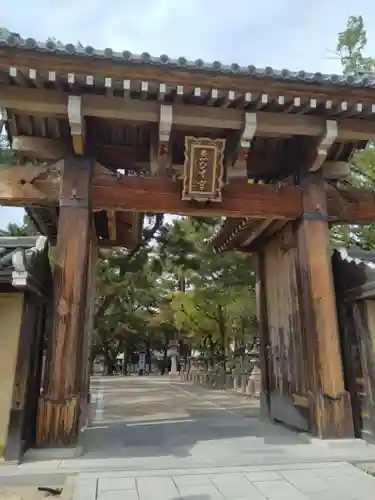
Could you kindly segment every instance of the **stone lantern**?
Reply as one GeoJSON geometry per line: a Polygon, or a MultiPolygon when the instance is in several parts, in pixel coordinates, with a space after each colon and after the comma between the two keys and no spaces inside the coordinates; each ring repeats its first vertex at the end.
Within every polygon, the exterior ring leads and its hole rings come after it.
{"type": "Polygon", "coordinates": [[[256,343],[252,348],[249,354],[252,358],[250,360],[253,366],[248,382],[247,394],[252,398],[259,399],[261,390],[261,382],[260,359],[260,352],[259,347],[256,343]]]}
{"type": "Polygon", "coordinates": [[[179,346],[179,342],[177,340],[175,341],[171,341],[168,348],[167,355],[171,360],[171,369],[169,373],[170,376],[177,376],[179,373],[177,367],[177,361],[179,353],[178,350],[179,346]]]}

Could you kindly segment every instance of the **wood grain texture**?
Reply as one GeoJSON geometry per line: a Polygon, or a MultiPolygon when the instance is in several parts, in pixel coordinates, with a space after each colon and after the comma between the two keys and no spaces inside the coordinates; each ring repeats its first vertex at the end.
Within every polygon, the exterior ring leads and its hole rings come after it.
{"type": "Polygon", "coordinates": [[[268,358],[269,368],[270,413],[271,417],[294,427],[307,431],[309,427],[308,411],[304,408],[295,404],[295,396],[307,397],[307,379],[304,348],[300,318],[300,305],[298,300],[297,279],[297,252],[294,232],[291,223],[275,235],[265,248],[265,283],[266,291],[269,352],[268,358]]]}
{"type": "Polygon", "coordinates": [[[257,313],[259,328],[260,350],[261,389],[260,399],[261,413],[263,417],[270,417],[270,368],[269,351],[270,347],[269,340],[268,322],[265,269],[264,256],[264,252],[259,252],[257,256],[257,274],[256,291],[257,313]]]}
{"type": "Polygon", "coordinates": [[[60,197],[61,202],[57,244],[57,259],[54,272],[54,292],[53,325],[51,335],[51,347],[48,352],[46,367],[45,393],[40,397],[37,434],[37,445],[44,446],[73,445],[77,442],[81,399],[83,392],[83,376],[82,365],[85,303],[86,295],[86,280],[89,246],[89,237],[91,218],[89,207],[89,192],[91,169],[91,162],[85,159],[65,160],[60,197]],[[72,199],[79,203],[75,206],[63,206],[72,199]]]}
{"type": "Polygon", "coordinates": [[[250,185],[245,182],[234,182],[223,188],[223,203],[203,203],[181,200],[181,183],[166,179],[156,178],[125,177],[118,181],[115,176],[109,177],[94,177],[91,188],[93,207],[114,208],[132,211],[163,213],[172,213],[190,215],[217,215],[266,217],[273,216],[277,218],[293,219],[299,215],[302,209],[300,191],[299,187],[287,186],[279,189],[271,185],[250,185]]]}
{"type": "MultiPolygon", "coordinates": [[[[302,220],[297,230],[298,265],[303,331],[306,347],[311,426],[314,433],[321,437],[346,437],[353,436],[353,422],[349,395],[345,390],[335,298],[330,257],[328,223],[323,220],[302,220]]],[[[324,189],[319,177],[309,177],[304,180],[302,185],[303,195],[303,205],[306,213],[314,213],[323,217],[327,215],[326,196],[324,189]]]]}

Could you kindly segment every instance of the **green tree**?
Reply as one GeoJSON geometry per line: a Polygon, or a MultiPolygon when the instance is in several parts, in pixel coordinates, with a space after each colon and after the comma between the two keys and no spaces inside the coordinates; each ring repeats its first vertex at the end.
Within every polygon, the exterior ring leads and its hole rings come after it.
{"type": "Polygon", "coordinates": [[[26,214],[23,219],[23,223],[20,227],[17,223],[9,223],[5,229],[0,229],[0,236],[34,236],[39,234],[31,218],[26,214]]]}
{"type": "Polygon", "coordinates": [[[217,360],[225,366],[228,353],[228,348],[231,343],[244,343],[255,335],[257,330],[255,316],[255,296],[254,291],[255,277],[249,257],[244,254],[236,253],[215,254],[209,242],[219,225],[220,219],[198,217],[175,220],[161,242],[159,256],[164,265],[164,272],[171,276],[170,306],[173,311],[176,328],[184,333],[184,337],[191,347],[199,349],[211,365],[217,360]],[[181,290],[179,285],[182,275],[186,285],[185,290],[181,290]]]}
{"type": "MultiPolygon", "coordinates": [[[[345,30],[339,33],[337,45],[337,52],[342,62],[344,74],[360,75],[365,74],[375,74],[375,60],[371,57],[365,56],[364,52],[367,42],[367,35],[362,16],[351,16],[348,20],[345,30]]],[[[356,152],[351,161],[351,173],[346,182],[349,186],[371,189],[375,191],[375,148],[373,144],[369,144],[365,150],[356,152]]],[[[367,250],[373,249],[375,242],[375,224],[370,224],[365,226],[353,225],[344,225],[334,226],[331,231],[331,241],[334,246],[357,246],[367,250]]]]}
{"type": "Polygon", "coordinates": [[[157,215],[146,217],[141,239],[138,245],[129,251],[125,249],[104,249],[100,251],[97,269],[98,281],[98,286],[95,328],[93,343],[93,358],[99,354],[103,355],[108,372],[112,373],[113,369],[116,364],[116,358],[119,353],[124,353],[128,359],[135,350],[141,348],[150,349],[151,337],[148,324],[156,309],[158,300],[157,276],[150,266],[149,262],[155,236],[161,229],[163,224],[163,216],[157,215]]]}
{"type": "Polygon", "coordinates": [[[343,68],[344,74],[351,74],[356,75],[360,73],[373,73],[375,69],[375,61],[372,57],[364,57],[363,52],[367,44],[367,35],[362,16],[350,16],[347,23],[346,29],[338,34],[337,53],[339,54],[343,68]]]}

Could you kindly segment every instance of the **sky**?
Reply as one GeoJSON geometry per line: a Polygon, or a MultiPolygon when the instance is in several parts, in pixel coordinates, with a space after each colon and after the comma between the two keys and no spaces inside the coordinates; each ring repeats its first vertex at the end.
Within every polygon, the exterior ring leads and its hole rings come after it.
{"type": "MultiPolygon", "coordinates": [[[[271,66],[276,69],[319,71],[325,73],[341,73],[340,63],[334,56],[337,34],[345,28],[348,17],[352,15],[363,15],[368,36],[367,55],[375,56],[375,0],[265,0],[105,0],[88,0],[81,3],[76,0],[19,0],[15,2],[0,2],[0,26],[19,33],[23,38],[31,37],[41,41],[54,37],[64,43],[75,43],[79,41],[84,45],[90,45],[100,49],[128,50],[134,53],[148,52],[155,56],[166,54],[173,58],[183,56],[191,60],[200,58],[207,62],[218,60],[224,63],[252,64],[258,67],[271,66]]],[[[23,215],[22,209],[0,207],[0,229],[10,222],[21,222],[23,215]]]]}

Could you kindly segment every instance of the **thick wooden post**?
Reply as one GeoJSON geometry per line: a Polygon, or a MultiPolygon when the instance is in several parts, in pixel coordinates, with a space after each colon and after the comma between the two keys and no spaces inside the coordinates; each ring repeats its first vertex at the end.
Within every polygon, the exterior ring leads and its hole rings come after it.
{"type": "Polygon", "coordinates": [[[265,288],[266,284],[265,280],[264,257],[264,252],[259,252],[257,256],[257,274],[256,291],[257,313],[259,328],[260,361],[261,379],[260,409],[262,417],[268,418],[270,415],[270,394],[269,359],[269,342],[268,319],[266,297],[266,292],[265,288]]]}
{"type": "Polygon", "coordinates": [[[332,273],[325,191],[319,176],[303,178],[302,185],[304,215],[297,229],[299,278],[303,333],[305,338],[307,359],[310,415],[312,432],[319,437],[326,438],[351,437],[354,435],[350,396],[345,390],[334,289],[332,273]]]}
{"type": "Polygon", "coordinates": [[[86,297],[86,284],[91,218],[89,188],[90,190],[91,160],[84,158],[65,159],[61,183],[60,206],[57,245],[57,259],[54,272],[54,294],[53,323],[49,348],[47,355],[43,395],[40,397],[37,428],[37,445],[50,447],[73,446],[77,444],[79,430],[80,410],[84,383],[82,365],[82,360],[84,341],[84,316],[86,297]]]}

